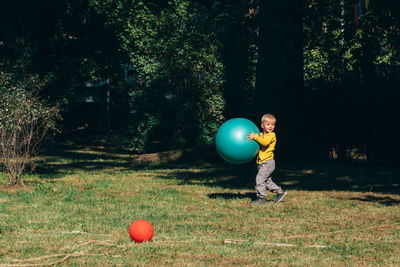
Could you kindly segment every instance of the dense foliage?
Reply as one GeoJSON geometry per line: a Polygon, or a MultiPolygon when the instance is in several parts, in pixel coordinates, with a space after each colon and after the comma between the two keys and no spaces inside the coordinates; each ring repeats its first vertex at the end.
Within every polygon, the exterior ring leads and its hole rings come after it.
{"type": "Polygon", "coordinates": [[[42,94],[61,105],[65,126],[74,127],[93,122],[84,116],[90,113],[100,122],[95,126],[121,131],[127,138],[131,149],[140,152],[191,146],[207,146],[211,144],[219,125],[229,117],[249,117],[256,122],[264,111],[275,113],[278,117],[281,150],[287,155],[295,155],[290,151],[299,151],[315,158],[325,158],[330,154],[340,158],[350,157],[355,149],[369,154],[369,159],[384,160],[394,157],[399,144],[395,132],[400,60],[399,46],[400,18],[398,1],[361,1],[362,16],[355,18],[354,7],[360,3],[353,0],[261,1],[257,0],[201,1],[175,0],[168,1],[154,0],[87,0],[53,1],[6,0],[0,3],[0,24],[9,26],[0,29],[0,66],[6,73],[26,72],[42,76],[50,74],[55,78],[46,87],[42,94]],[[81,100],[95,90],[99,100],[88,102],[81,100]],[[378,129],[370,130],[371,121],[380,121],[378,129]]]}
{"type": "Polygon", "coordinates": [[[205,7],[189,1],[176,0],[171,2],[163,9],[146,4],[142,1],[120,2],[109,2],[99,1],[94,4],[97,10],[106,17],[107,25],[113,28],[124,52],[128,58],[128,66],[134,70],[135,76],[131,85],[126,87],[129,98],[130,112],[132,119],[129,123],[129,128],[132,139],[131,147],[140,151],[153,144],[159,149],[172,148],[178,146],[210,145],[218,127],[223,119],[222,113],[224,104],[221,90],[223,70],[223,66],[218,54],[220,45],[215,33],[214,18],[210,18],[205,7]]]}
{"type": "Polygon", "coordinates": [[[308,128],[315,136],[314,140],[326,149],[334,149],[342,159],[353,157],[352,151],[360,151],[368,154],[368,160],[385,161],[397,157],[395,152],[399,147],[399,142],[396,136],[397,104],[399,97],[398,85],[400,78],[399,36],[400,32],[400,4],[396,1],[317,1],[309,0],[305,9],[304,20],[304,66],[305,88],[307,92],[306,106],[310,107],[307,114],[311,119],[311,123],[308,128]],[[359,11],[356,16],[354,10],[356,4],[359,11]]]}

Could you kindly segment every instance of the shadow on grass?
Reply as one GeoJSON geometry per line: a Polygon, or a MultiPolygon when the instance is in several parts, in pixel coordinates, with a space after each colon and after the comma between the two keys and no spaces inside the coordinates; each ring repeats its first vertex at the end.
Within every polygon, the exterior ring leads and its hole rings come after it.
{"type": "MultiPolygon", "coordinates": [[[[256,172],[256,167],[254,162],[241,165],[233,165],[221,161],[218,156],[208,154],[208,161],[202,160],[199,155],[198,151],[175,157],[173,163],[167,161],[165,157],[170,157],[166,154],[158,153],[156,160],[165,164],[144,162],[140,164],[134,163],[135,155],[126,150],[113,148],[113,143],[101,138],[86,138],[73,142],[68,140],[54,147],[51,153],[47,154],[43,161],[38,161],[34,173],[43,179],[55,179],[64,177],[69,174],[78,171],[97,171],[151,170],[169,169],[167,178],[178,180],[182,184],[201,184],[206,186],[233,189],[254,189],[256,172]]],[[[400,167],[394,166],[373,166],[365,163],[351,164],[335,163],[314,165],[310,164],[282,164],[278,161],[276,170],[273,175],[273,181],[287,190],[326,191],[334,190],[341,191],[374,192],[400,194],[400,167]]],[[[220,193],[209,197],[235,198],[250,197],[246,195],[220,193]]],[[[364,201],[373,201],[395,205],[397,200],[366,198],[364,201]]]]}
{"type": "Polygon", "coordinates": [[[114,148],[112,143],[100,136],[95,136],[79,138],[75,137],[71,140],[67,138],[61,142],[54,144],[41,154],[46,155],[35,162],[34,173],[41,178],[50,179],[55,179],[62,178],[71,173],[77,171],[88,171],[86,172],[107,170],[115,168],[124,169],[129,169],[132,164],[131,160],[133,153],[120,148],[114,148]]]}
{"type": "Polygon", "coordinates": [[[256,193],[250,193],[248,192],[243,194],[241,193],[216,193],[207,195],[209,198],[214,199],[222,198],[225,199],[242,199],[246,198],[255,199],[256,197],[256,193]]]}
{"type": "MultiPolygon", "coordinates": [[[[332,163],[328,164],[311,165],[307,164],[299,165],[294,164],[279,166],[273,174],[273,181],[287,190],[326,191],[336,190],[341,191],[374,192],[400,194],[400,168],[391,166],[370,166],[366,164],[346,164],[332,163]]],[[[193,172],[189,170],[185,172],[180,171],[174,174],[171,178],[180,179],[184,184],[199,183],[209,186],[219,186],[225,188],[240,189],[249,188],[253,189],[255,185],[255,181],[256,171],[255,164],[249,164],[234,166],[227,164],[221,163],[212,167],[203,169],[201,172],[193,172]]]]}
{"type": "Polygon", "coordinates": [[[392,197],[386,196],[380,196],[366,195],[368,196],[358,197],[348,198],[345,200],[352,200],[366,202],[374,202],[378,203],[382,205],[389,206],[395,206],[400,205],[400,200],[391,198],[392,197]]]}
{"type": "Polygon", "coordinates": [[[187,168],[187,163],[186,158],[191,158],[198,162],[199,158],[193,156],[197,153],[188,149],[146,154],[140,155],[131,152],[126,149],[113,147],[113,143],[100,135],[96,136],[67,139],[57,143],[43,153],[45,156],[38,159],[33,167],[33,173],[40,178],[51,179],[58,179],[77,171],[89,172],[108,171],[123,171],[147,169],[180,168],[187,168]]]}

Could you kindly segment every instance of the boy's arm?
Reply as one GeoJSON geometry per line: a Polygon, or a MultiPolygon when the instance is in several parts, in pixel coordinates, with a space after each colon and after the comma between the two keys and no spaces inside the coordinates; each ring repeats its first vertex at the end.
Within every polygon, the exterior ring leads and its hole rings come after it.
{"type": "Polygon", "coordinates": [[[262,146],[267,146],[272,143],[275,137],[275,134],[273,133],[271,134],[264,135],[263,137],[262,137],[257,134],[255,134],[254,139],[256,141],[262,146]]]}

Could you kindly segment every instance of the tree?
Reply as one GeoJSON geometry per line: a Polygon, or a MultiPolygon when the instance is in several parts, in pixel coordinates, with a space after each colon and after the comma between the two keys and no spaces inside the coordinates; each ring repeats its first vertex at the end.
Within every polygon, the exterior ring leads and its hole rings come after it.
{"type": "Polygon", "coordinates": [[[223,119],[224,100],[222,95],[223,73],[223,66],[219,54],[220,44],[215,31],[215,18],[211,16],[206,6],[196,1],[174,0],[162,5],[156,1],[151,3],[145,1],[134,0],[126,2],[112,1],[94,1],[93,4],[98,13],[106,16],[107,26],[114,29],[114,33],[119,39],[121,50],[128,56],[126,63],[131,65],[135,73],[135,82],[125,87],[129,95],[130,110],[131,114],[129,125],[132,149],[140,152],[155,149],[161,150],[187,146],[206,146],[211,145],[216,132],[223,119]]]}
{"type": "Polygon", "coordinates": [[[399,68],[399,42],[400,38],[399,1],[369,1],[368,9],[365,2],[343,0],[339,1],[327,0],[321,1],[307,0],[303,17],[304,27],[304,61],[306,104],[309,136],[311,147],[321,146],[325,159],[328,151],[333,149],[340,160],[351,160],[351,150],[355,149],[368,154],[368,160],[379,161],[396,157],[399,144],[396,132],[396,115],[398,94],[399,68]],[[371,121],[380,121],[379,130],[371,131],[369,125],[371,121]],[[355,16],[354,9],[355,4],[357,9],[362,11],[362,17],[355,16]]]}
{"type": "Polygon", "coordinates": [[[299,0],[287,1],[273,1],[269,0],[260,2],[260,11],[259,15],[260,27],[259,56],[257,70],[256,90],[255,99],[255,119],[260,119],[263,113],[273,113],[277,118],[277,133],[279,137],[279,152],[278,156],[282,159],[289,159],[294,158],[298,148],[300,134],[299,127],[301,117],[303,90],[303,36],[302,17],[303,1],[299,0]]]}
{"type": "Polygon", "coordinates": [[[259,26],[257,22],[259,6],[259,0],[236,0],[234,1],[227,1],[224,5],[221,3],[217,5],[219,13],[219,23],[217,28],[222,40],[221,54],[225,69],[224,74],[224,98],[226,102],[225,113],[227,118],[242,117],[250,117],[252,114],[251,105],[253,104],[256,78],[256,74],[258,50],[259,26]]]}

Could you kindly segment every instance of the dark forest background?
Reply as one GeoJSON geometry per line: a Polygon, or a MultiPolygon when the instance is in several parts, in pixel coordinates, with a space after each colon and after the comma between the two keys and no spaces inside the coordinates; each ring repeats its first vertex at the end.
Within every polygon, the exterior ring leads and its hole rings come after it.
{"type": "Polygon", "coordinates": [[[189,147],[200,149],[212,148],[217,129],[225,120],[235,117],[245,117],[258,124],[263,113],[274,113],[278,119],[276,131],[279,139],[277,157],[281,160],[324,160],[363,161],[378,163],[398,163],[400,146],[397,129],[399,110],[400,82],[400,1],[394,0],[369,1],[339,0],[298,0],[282,1],[260,0],[190,0],[73,0],[65,1],[43,0],[1,0],[0,5],[0,71],[17,82],[33,76],[46,83],[40,94],[43,99],[60,109],[62,117],[58,122],[59,134],[54,138],[61,138],[75,129],[85,129],[82,134],[119,135],[125,147],[137,153],[142,153],[189,147]]]}

